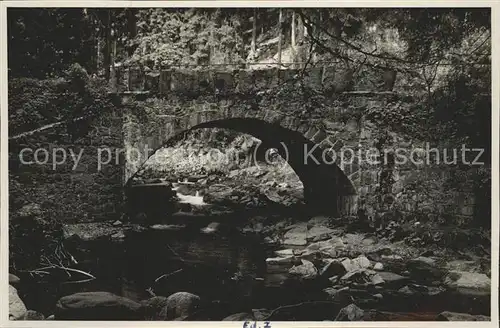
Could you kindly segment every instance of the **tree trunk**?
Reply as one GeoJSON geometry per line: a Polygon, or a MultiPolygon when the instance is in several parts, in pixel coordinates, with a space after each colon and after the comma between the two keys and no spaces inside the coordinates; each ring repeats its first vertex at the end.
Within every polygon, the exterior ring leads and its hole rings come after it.
{"type": "Polygon", "coordinates": [[[254,8],[253,13],[253,21],[252,34],[251,45],[251,49],[252,57],[251,55],[252,61],[253,61],[256,51],[256,40],[257,22],[257,10],[258,9],[254,8]]]}
{"type": "Polygon", "coordinates": [[[295,28],[296,30],[295,21],[295,11],[292,11],[292,15],[291,30],[291,44],[292,50],[296,51],[295,50],[296,43],[296,39],[295,28]]]}
{"type": "MultiPolygon", "coordinates": [[[[135,8],[128,8],[127,11],[127,20],[128,28],[129,40],[131,40],[135,38],[137,34],[137,19],[136,15],[137,13],[137,9],[135,8]]],[[[130,58],[132,56],[135,49],[131,46],[127,47],[127,53],[130,58]]]]}
{"type": "Polygon", "coordinates": [[[280,69],[281,65],[282,45],[282,35],[281,31],[282,27],[282,8],[280,8],[279,12],[278,31],[278,66],[280,69]]]}
{"type": "Polygon", "coordinates": [[[298,40],[299,42],[303,41],[304,37],[304,26],[303,21],[301,16],[299,16],[298,21],[298,40]]]}
{"type": "Polygon", "coordinates": [[[111,13],[109,9],[108,9],[106,17],[105,32],[105,47],[104,60],[105,78],[108,82],[110,77],[111,53],[112,49],[111,38],[111,13]]]}

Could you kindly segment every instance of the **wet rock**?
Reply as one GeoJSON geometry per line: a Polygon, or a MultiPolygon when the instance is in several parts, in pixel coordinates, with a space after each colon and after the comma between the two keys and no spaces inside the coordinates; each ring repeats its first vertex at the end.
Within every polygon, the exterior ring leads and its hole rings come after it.
{"type": "Polygon", "coordinates": [[[119,220],[117,220],[111,224],[116,227],[121,226],[124,224],[119,220]]]}
{"type": "Polygon", "coordinates": [[[17,320],[21,318],[27,310],[26,306],[20,298],[17,292],[16,288],[12,287],[14,286],[9,285],[9,319],[12,320],[17,320]]]}
{"type": "Polygon", "coordinates": [[[120,231],[112,235],[111,236],[111,240],[115,242],[123,242],[125,240],[126,236],[124,232],[122,231],[120,231]]]}
{"type": "Polygon", "coordinates": [[[185,225],[166,224],[156,224],[149,227],[153,230],[166,231],[179,231],[186,227],[185,225]]]}
{"type": "Polygon", "coordinates": [[[322,252],[318,251],[304,250],[306,251],[300,252],[299,258],[302,259],[315,263],[322,260],[324,256],[322,252]]]}
{"type": "Polygon", "coordinates": [[[313,241],[313,242],[325,240],[330,238],[332,233],[336,232],[335,231],[325,226],[314,226],[308,230],[307,233],[307,241],[313,241]]]}
{"type": "Polygon", "coordinates": [[[392,255],[381,255],[381,258],[387,260],[402,260],[402,257],[400,255],[394,254],[390,254],[392,255]]]}
{"type": "Polygon", "coordinates": [[[302,279],[313,279],[317,277],[318,276],[318,272],[316,268],[312,262],[305,260],[301,260],[302,264],[297,266],[292,267],[289,271],[289,274],[300,277],[302,279]]]}
{"type": "Polygon", "coordinates": [[[460,271],[450,271],[445,278],[444,283],[447,287],[455,289],[459,291],[460,293],[468,295],[489,295],[491,291],[491,279],[485,274],[460,271]]]}
{"type": "Polygon", "coordinates": [[[284,245],[297,246],[305,246],[307,243],[306,237],[307,229],[307,228],[304,224],[293,227],[285,233],[283,243],[284,245]]]}
{"type": "Polygon", "coordinates": [[[350,259],[346,259],[342,261],[342,265],[343,265],[347,272],[349,272],[362,269],[366,269],[370,267],[371,265],[370,261],[364,256],[362,255],[352,260],[350,259]]]}
{"type": "Polygon", "coordinates": [[[279,265],[290,264],[294,263],[295,257],[293,256],[288,256],[284,257],[266,258],[266,264],[271,265],[279,265]]]}
{"type": "Polygon", "coordinates": [[[446,270],[444,270],[437,265],[435,260],[431,258],[421,256],[421,257],[416,258],[408,261],[407,265],[407,269],[410,273],[411,276],[420,278],[421,281],[423,279],[432,281],[433,280],[440,279],[446,274],[446,270]]]}
{"type": "Polygon", "coordinates": [[[33,218],[38,217],[42,215],[42,211],[40,205],[39,205],[35,203],[31,203],[31,204],[24,205],[21,209],[18,210],[17,214],[22,218],[33,218]]]}
{"type": "Polygon", "coordinates": [[[327,226],[328,224],[332,219],[332,218],[325,216],[315,216],[308,221],[308,224],[311,226],[317,226],[315,225],[322,226],[327,226]]]}
{"type": "Polygon", "coordinates": [[[378,274],[375,274],[371,276],[371,284],[376,285],[380,285],[385,283],[385,282],[382,277],[378,274]]]}
{"type": "Polygon", "coordinates": [[[261,223],[260,222],[253,224],[254,225],[244,227],[242,230],[243,233],[259,233],[264,231],[264,225],[261,223]]]}
{"type": "Polygon", "coordinates": [[[376,238],[373,237],[369,237],[362,240],[362,245],[366,246],[370,246],[376,244],[376,238]]]}
{"type": "Polygon", "coordinates": [[[138,320],[143,319],[143,313],[141,305],[129,299],[107,292],[83,292],[62,297],[57,303],[55,317],[58,320],[138,320]]]}
{"type": "Polygon", "coordinates": [[[334,321],[363,321],[364,313],[365,312],[354,304],[351,304],[341,309],[334,321]]]}
{"type": "Polygon", "coordinates": [[[440,294],[444,292],[446,290],[445,289],[441,287],[429,286],[414,284],[410,284],[412,285],[408,285],[412,290],[426,296],[435,296],[440,294]]]}
{"type": "Polygon", "coordinates": [[[440,313],[436,319],[438,321],[491,321],[491,318],[487,316],[481,315],[474,315],[463,313],[459,313],[446,311],[441,313],[440,313]]]}
{"type": "Polygon", "coordinates": [[[63,227],[64,239],[71,239],[75,241],[84,242],[88,242],[98,240],[104,238],[108,238],[112,235],[120,231],[120,228],[111,226],[107,223],[103,222],[87,222],[89,223],[66,224],[63,227]]]}
{"type": "Polygon", "coordinates": [[[156,296],[149,299],[141,301],[141,305],[144,309],[145,315],[146,320],[157,320],[161,311],[167,304],[167,297],[161,296],[156,296]]]}
{"type": "Polygon", "coordinates": [[[366,269],[371,267],[371,263],[370,262],[365,256],[361,255],[351,261],[352,265],[356,267],[356,269],[366,269]]]}
{"type": "Polygon", "coordinates": [[[480,265],[479,263],[475,261],[456,260],[452,261],[451,261],[446,264],[446,268],[451,271],[458,271],[477,272],[481,272],[480,265]]]}
{"type": "Polygon", "coordinates": [[[404,286],[398,290],[398,293],[402,294],[406,296],[412,296],[417,294],[415,290],[414,290],[408,286],[404,286]]]}
{"type": "Polygon", "coordinates": [[[238,313],[230,315],[223,319],[221,320],[224,321],[254,321],[255,319],[254,315],[252,314],[246,313],[242,312],[244,313],[238,313]]]}
{"type": "Polygon", "coordinates": [[[349,291],[349,287],[337,288],[330,287],[323,289],[323,291],[326,295],[326,299],[330,301],[334,301],[339,303],[342,304],[347,304],[350,300],[349,291]]]}
{"type": "Polygon", "coordinates": [[[324,277],[329,278],[333,276],[341,276],[346,275],[347,271],[344,265],[340,262],[336,260],[332,260],[321,269],[320,273],[319,273],[321,277],[324,277]]]}
{"type": "Polygon", "coordinates": [[[46,318],[44,319],[47,320],[55,320],[55,315],[51,315],[46,318]]]}
{"type": "Polygon", "coordinates": [[[263,239],[263,243],[266,245],[275,245],[279,243],[279,241],[268,236],[263,239]]]}
{"type": "Polygon", "coordinates": [[[371,282],[371,277],[374,273],[374,271],[372,271],[365,269],[360,269],[352,271],[351,271],[347,273],[339,279],[345,284],[346,283],[354,284],[352,283],[359,284],[366,284],[371,282]]]}
{"type": "Polygon", "coordinates": [[[263,321],[267,319],[267,317],[271,314],[271,310],[263,309],[252,309],[253,317],[254,315],[255,320],[259,321],[263,321]]]}
{"type": "Polygon", "coordinates": [[[200,306],[201,300],[199,296],[186,292],[178,292],[171,295],[167,298],[167,305],[160,311],[159,318],[161,320],[172,320],[184,316],[188,316],[198,310],[200,306]]]}
{"type": "Polygon", "coordinates": [[[332,285],[334,285],[338,283],[340,276],[335,276],[328,278],[332,285]]]}
{"type": "Polygon", "coordinates": [[[382,271],[377,273],[377,275],[381,277],[386,287],[390,287],[397,288],[403,286],[408,280],[408,278],[397,274],[395,273],[382,271]]]}
{"type": "Polygon", "coordinates": [[[294,255],[294,253],[293,249],[282,249],[284,250],[279,250],[275,251],[275,253],[276,255],[281,257],[292,256],[294,255]]]}
{"type": "Polygon", "coordinates": [[[213,222],[208,225],[200,230],[203,233],[209,234],[217,232],[219,228],[220,224],[219,222],[213,222]]]}
{"type": "Polygon", "coordinates": [[[378,262],[374,265],[373,269],[378,271],[382,271],[384,268],[383,264],[379,262],[378,262]]]}
{"type": "Polygon", "coordinates": [[[27,310],[20,319],[21,320],[33,321],[38,320],[45,320],[45,318],[43,314],[36,311],[31,310],[27,310]]]}
{"type": "Polygon", "coordinates": [[[375,294],[372,296],[376,299],[381,300],[383,299],[383,295],[379,293],[375,294]]]}
{"type": "Polygon", "coordinates": [[[315,242],[316,243],[312,243],[306,247],[305,251],[316,251],[327,252],[331,250],[340,249],[346,248],[345,247],[345,245],[341,238],[338,237],[334,237],[327,240],[315,242]]]}
{"type": "Polygon", "coordinates": [[[20,283],[20,278],[13,274],[9,274],[9,285],[15,286],[16,285],[20,283]]]}

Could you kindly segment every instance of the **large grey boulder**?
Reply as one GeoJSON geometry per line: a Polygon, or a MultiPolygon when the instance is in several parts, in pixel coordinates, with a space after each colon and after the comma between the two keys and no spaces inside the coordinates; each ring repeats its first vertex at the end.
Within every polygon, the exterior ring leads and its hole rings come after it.
{"type": "Polygon", "coordinates": [[[174,320],[181,317],[186,317],[192,314],[197,311],[200,307],[201,301],[200,297],[194,294],[186,292],[178,292],[171,295],[167,298],[167,302],[166,306],[162,309],[159,315],[159,320],[174,320]]]}
{"type": "Polygon", "coordinates": [[[456,290],[462,294],[467,295],[489,295],[491,292],[491,280],[486,274],[460,271],[450,271],[444,280],[444,284],[448,287],[456,290]]]}
{"type": "Polygon", "coordinates": [[[17,292],[16,288],[12,287],[14,286],[9,285],[9,319],[12,320],[17,320],[21,318],[25,313],[27,309],[24,303],[20,298],[17,292]]]}
{"type": "Polygon", "coordinates": [[[463,313],[459,313],[447,311],[440,313],[437,318],[437,321],[490,321],[491,319],[490,317],[482,315],[474,315],[463,313]]]}
{"type": "Polygon", "coordinates": [[[55,316],[56,320],[140,320],[144,318],[143,308],[140,304],[129,299],[107,292],[83,292],[62,297],[57,303],[55,316]]]}
{"type": "Polygon", "coordinates": [[[141,301],[141,304],[144,309],[145,317],[146,320],[157,320],[159,317],[161,311],[167,304],[167,297],[161,296],[155,296],[151,298],[146,300],[141,301]]]}
{"type": "Polygon", "coordinates": [[[318,275],[318,271],[312,262],[305,260],[301,260],[301,265],[296,266],[292,267],[289,271],[289,274],[296,276],[302,279],[313,279],[317,277],[318,275]]]}

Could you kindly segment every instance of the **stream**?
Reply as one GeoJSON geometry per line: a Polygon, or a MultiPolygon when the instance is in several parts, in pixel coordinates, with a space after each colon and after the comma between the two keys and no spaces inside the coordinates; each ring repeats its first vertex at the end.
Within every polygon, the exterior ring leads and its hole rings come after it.
{"type": "MultiPolygon", "coordinates": [[[[284,305],[324,299],[325,279],[298,282],[289,278],[290,263],[268,265],[265,260],[276,256],[276,247],[264,242],[264,237],[257,233],[243,233],[241,227],[255,213],[239,212],[217,216],[174,216],[156,220],[160,222],[148,228],[128,232],[120,242],[112,242],[108,239],[97,240],[72,249],[71,253],[79,261],[77,268],[93,274],[97,279],[86,283],[62,284],[48,280],[27,284],[20,290],[28,307],[47,315],[54,313],[57,300],[63,296],[85,291],[107,291],[138,302],[157,296],[167,296],[180,291],[193,293],[206,301],[206,310],[192,320],[219,320],[231,314],[242,312],[250,312],[254,309],[274,309],[284,305]]],[[[384,292],[377,286],[367,286],[351,290],[352,295],[360,294],[366,307],[387,311],[411,313],[419,319],[433,318],[442,311],[452,311],[489,315],[489,297],[482,296],[467,298],[447,291],[436,295],[399,295],[385,294],[383,301],[371,299],[371,294],[384,292]]],[[[195,195],[183,195],[174,184],[180,203],[202,206],[210,206],[197,191],[195,195]]],[[[323,313],[315,314],[308,310],[297,317],[297,312],[290,317],[285,316],[282,320],[322,320],[328,316],[323,313]]],[[[426,277],[413,277],[411,282],[417,285],[428,283],[424,281],[426,277]]],[[[400,317],[394,320],[405,320],[400,317]]]]}

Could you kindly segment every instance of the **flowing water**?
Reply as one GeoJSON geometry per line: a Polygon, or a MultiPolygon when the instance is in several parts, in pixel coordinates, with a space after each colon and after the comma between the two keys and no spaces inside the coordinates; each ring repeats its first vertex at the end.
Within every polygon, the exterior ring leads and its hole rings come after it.
{"type": "MultiPolygon", "coordinates": [[[[185,221],[181,219],[164,221],[164,226],[175,224],[183,229],[151,229],[129,233],[123,241],[116,243],[109,240],[95,241],[71,253],[79,260],[78,268],[93,274],[97,279],[86,283],[74,284],[62,284],[56,281],[40,281],[27,285],[20,290],[28,307],[48,315],[54,313],[56,301],[62,296],[84,291],[108,291],[139,302],[151,297],[152,293],[165,296],[181,291],[195,293],[212,305],[197,320],[218,320],[232,313],[247,312],[257,308],[273,309],[283,305],[298,303],[323,297],[319,294],[324,287],[318,281],[307,284],[284,284],[289,266],[266,266],[266,258],[275,256],[271,247],[265,245],[259,234],[244,234],[236,227],[247,220],[250,213],[235,213],[224,217],[199,217],[185,221]]],[[[379,304],[380,309],[391,311],[438,313],[447,310],[488,314],[486,299],[458,299],[453,294],[445,293],[431,301],[414,296],[405,301],[390,298],[379,304]]],[[[208,206],[200,195],[186,196],[178,193],[180,202],[208,206]]],[[[303,319],[314,320],[320,319],[306,315],[303,319]]]]}

